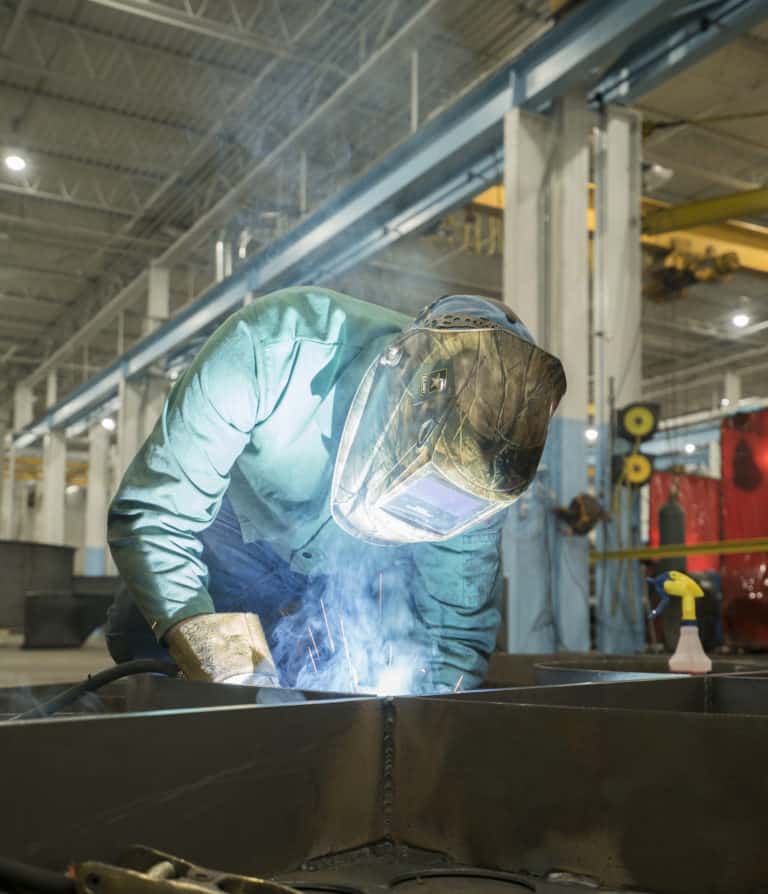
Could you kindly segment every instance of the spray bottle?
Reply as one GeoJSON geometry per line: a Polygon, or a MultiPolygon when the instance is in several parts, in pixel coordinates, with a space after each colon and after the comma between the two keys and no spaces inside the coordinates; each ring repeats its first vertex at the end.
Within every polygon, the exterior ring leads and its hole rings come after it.
{"type": "Polygon", "coordinates": [[[660,602],[651,613],[651,618],[657,618],[668,605],[670,596],[682,597],[682,616],[679,640],[675,651],[669,661],[669,669],[675,673],[702,674],[709,673],[712,669],[712,662],[704,652],[699,635],[696,613],[695,600],[703,596],[703,591],[696,581],[680,571],[673,570],[648,579],[649,583],[653,584],[660,598],[660,602]]]}

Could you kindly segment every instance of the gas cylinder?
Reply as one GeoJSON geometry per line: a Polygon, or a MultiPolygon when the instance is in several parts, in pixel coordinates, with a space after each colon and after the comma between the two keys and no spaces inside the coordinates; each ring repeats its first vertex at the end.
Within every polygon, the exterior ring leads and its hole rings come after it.
{"type": "MultiPolygon", "coordinates": [[[[673,486],[666,501],[659,510],[658,515],[660,545],[685,543],[686,537],[686,521],[685,512],[678,499],[678,488],[673,486]]],[[[684,572],[687,570],[687,561],[685,556],[660,559],[657,564],[657,572],[661,573],[673,570],[684,572]]]]}

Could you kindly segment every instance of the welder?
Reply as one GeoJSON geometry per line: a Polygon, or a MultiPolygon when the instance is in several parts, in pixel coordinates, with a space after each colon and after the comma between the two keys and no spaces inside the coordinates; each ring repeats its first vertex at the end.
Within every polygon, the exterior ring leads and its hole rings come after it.
{"type": "Polygon", "coordinates": [[[509,307],[489,298],[457,294],[438,299],[414,318],[319,287],[294,287],[257,299],[224,321],[173,386],[157,424],[128,469],[109,511],[109,544],[124,584],[110,612],[106,639],[115,661],[171,654],[187,678],[295,687],[307,670],[320,673],[324,659],[353,661],[346,638],[359,643],[363,602],[373,607],[365,616],[382,635],[381,667],[409,656],[400,691],[423,692],[475,687],[483,677],[499,624],[500,532],[506,510],[534,479],[550,420],[566,387],[560,360],[536,346],[528,330],[509,307]],[[280,636],[283,625],[299,617],[305,638],[280,636]]]}

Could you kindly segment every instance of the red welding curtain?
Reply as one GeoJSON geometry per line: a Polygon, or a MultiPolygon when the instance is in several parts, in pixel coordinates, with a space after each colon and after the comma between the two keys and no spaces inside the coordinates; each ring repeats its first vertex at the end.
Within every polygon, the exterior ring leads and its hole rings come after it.
{"type": "MultiPolygon", "coordinates": [[[[653,474],[650,486],[650,545],[655,546],[659,545],[659,526],[658,517],[659,511],[666,501],[673,481],[678,487],[678,500],[685,513],[686,527],[686,544],[691,545],[720,539],[720,514],[721,484],[719,480],[694,475],[680,474],[658,471],[653,474]]],[[[695,572],[719,570],[719,560],[717,555],[702,554],[687,556],[687,570],[695,572]]]]}
{"type": "MultiPolygon", "coordinates": [[[[735,414],[722,422],[723,534],[725,539],[768,537],[768,410],[759,412],[735,414]]],[[[768,645],[768,552],[724,556],[723,588],[725,603],[724,617],[729,639],[735,642],[768,645]]]]}

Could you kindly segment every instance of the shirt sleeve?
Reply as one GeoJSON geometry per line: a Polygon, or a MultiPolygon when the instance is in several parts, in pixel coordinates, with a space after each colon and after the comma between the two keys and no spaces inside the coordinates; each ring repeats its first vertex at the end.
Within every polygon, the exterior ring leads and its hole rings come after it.
{"type": "Polygon", "coordinates": [[[413,549],[416,578],[412,591],[415,609],[429,642],[429,657],[424,689],[447,691],[474,688],[484,679],[489,657],[494,648],[500,619],[500,538],[505,512],[490,525],[445,542],[417,544],[413,549]]]}
{"type": "Polygon", "coordinates": [[[208,589],[208,571],[203,561],[200,534],[214,520],[230,481],[230,470],[247,443],[259,416],[259,388],[256,345],[249,327],[235,315],[212,336],[194,362],[172,389],[156,426],[129,467],[111,505],[108,520],[108,541],[116,564],[135,601],[159,639],[176,622],[196,614],[215,611],[208,589]]]}

